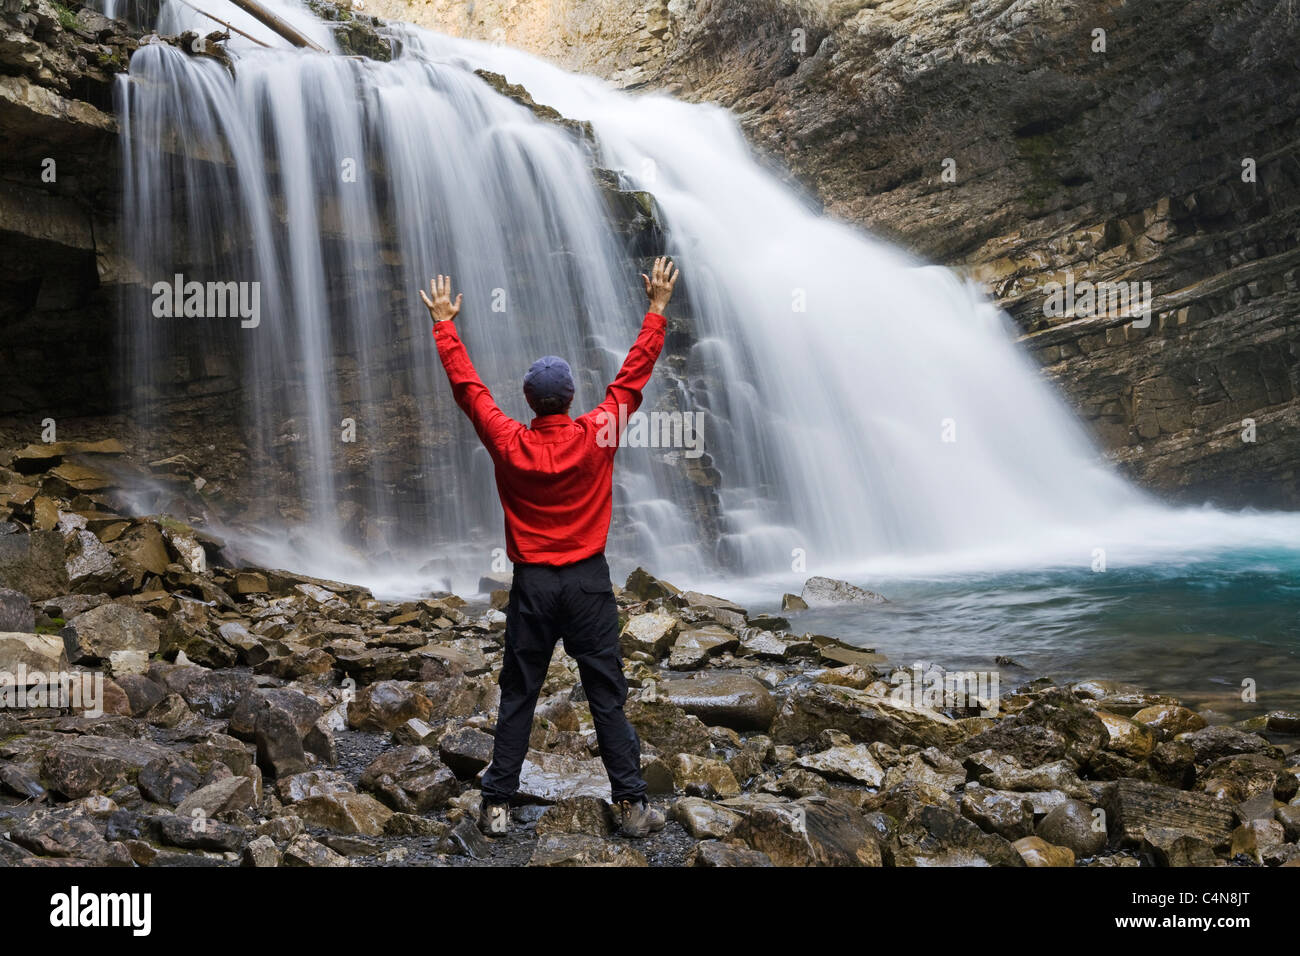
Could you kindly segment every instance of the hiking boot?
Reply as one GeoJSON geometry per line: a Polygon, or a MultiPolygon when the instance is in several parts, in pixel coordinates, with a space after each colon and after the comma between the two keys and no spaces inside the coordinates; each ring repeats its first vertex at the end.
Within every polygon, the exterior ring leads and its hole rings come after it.
{"type": "Polygon", "coordinates": [[[652,833],[663,829],[666,821],[665,816],[661,811],[650,806],[645,799],[638,801],[624,800],[617,803],[620,826],[620,832],[623,836],[636,839],[643,838],[652,833]]]}
{"type": "Polygon", "coordinates": [[[495,803],[484,800],[481,803],[478,819],[478,827],[481,832],[489,837],[504,836],[509,831],[509,804],[504,802],[495,803]]]}

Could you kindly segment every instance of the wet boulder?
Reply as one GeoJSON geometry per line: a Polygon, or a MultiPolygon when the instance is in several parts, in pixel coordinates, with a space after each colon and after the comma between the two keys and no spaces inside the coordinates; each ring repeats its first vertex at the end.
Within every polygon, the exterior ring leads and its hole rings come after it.
{"type": "Polygon", "coordinates": [[[394,812],[369,794],[335,792],[308,797],[293,804],[293,812],[309,826],[316,826],[342,833],[381,836],[384,832],[384,825],[394,812]]]}
{"type": "Polygon", "coordinates": [[[455,774],[426,746],[399,746],[383,753],[368,765],[360,779],[362,789],[369,791],[394,810],[416,814],[442,808],[460,791],[460,784],[455,774]]]}
{"type": "Polygon", "coordinates": [[[1045,815],[1036,828],[1035,834],[1052,844],[1068,848],[1078,857],[1089,857],[1101,852],[1107,844],[1108,837],[1104,813],[1089,803],[1075,799],[1070,799],[1061,803],[1045,815]]]}
{"type": "Polygon", "coordinates": [[[448,731],[438,739],[439,755],[443,763],[448,767],[462,780],[471,779],[490,762],[494,741],[492,735],[471,726],[448,731]]]}
{"type": "Polygon", "coordinates": [[[796,759],[796,766],[812,771],[832,780],[839,780],[874,787],[880,787],[885,778],[885,771],[867,746],[863,744],[849,744],[828,748],[796,759]]]}
{"type": "Polygon", "coordinates": [[[362,688],[348,705],[347,715],[349,726],[355,729],[386,732],[391,732],[413,717],[428,721],[435,707],[419,685],[403,681],[381,681],[362,688]]]}
{"type": "Polygon", "coordinates": [[[638,567],[627,578],[624,587],[625,594],[641,601],[647,601],[674,597],[682,593],[679,589],[667,582],[650,575],[645,569],[638,567]]]}
{"type": "Polygon", "coordinates": [[[689,795],[711,799],[725,798],[738,795],[742,790],[729,766],[722,761],[680,752],[670,760],[676,786],[689,795]]]}
{"type": "Polygon", "coordinates": [[[771,859],[765,854],[741,845],[711,839],[700,842],[688,854],[682,865],[689,867],[769,867],[773,865],[771,859]]]}
{"type": "Polygon", "coordinates": [[[292,840],[283,853],[282,865],[288,867],[347,867],[352,865],[347,858],[337,853],[305,834],[300,834],[292,840]]]}
{"type": "Polygon", "coordinates": [[[658,698],[679,707],[688,714],[698,717],[704,724],[728,727],[741,731],[756,730],[767,731],[777,711],[777,704],[769,691],[758,681],[746,675],[719,671],[708,671],[688,680],[671,680],[658,683],[656,690],[658,698]]]}
{"type": "Polygon", "coordinates": [[[1205,718],[1196,712],[1177,704],[1162,704],[1144,708],[1134,713],[1133,720],[1152,730],[1160,741],[1168,740],[1180,734],[1199,730],[1207,726],[1205,718]]]}
{"type": "Polygon", "coordinates": [[[354,793],[357,789],[340,773],[333,770],[310,770],[280,778],[276,785],[276,793],[285,804],[293,804],[310,797],[327,795],[334,793],[354,793]]]}
{"type": "Polygon", "coordinates": [[[181,801],[176,810],[177,815],[188,818],[197,815],[213,818],[221,814],[252,809],[256,801],[256,788],[252,779],[246,776],[231,776],[212,782],[192,792],[181,801]]]}
{"type": "Polygon", "coordinates": [[[273,708],[284,712],[294,725],[300,738],[306,738],[311,732],[323,715],[323,708],[317,701],[300,691],[289,687],[277,688],[256,688],[250,678],[248,683],[236,682],[231,685],[244,688],[231,711],[229,728],[231,735],[246,740],[254,739],[258,714],[266,708],[273,708]]]}
{"type": "Polygon", "coordinates": [[[899,840],[894,857],[895,866],[1024,866],[1024,860],[1011,842],[995,833],[987,833],[974,823],[948,808],[934,805],[923,805],[899,830],[899,840]]]}
{"type": "Polygon", "coordinates": [[[669,652],[668,667],[673,670],[696,670],[702,667],[711,659],[738,647],[740,641],[734,633],[717,625],[707,625],[699,627],[692,627],[679,632],[669,652]]]}
{"type": "Polygon", "coordinates": [[[72,808],[61,808],[57,810],[36,811],[11,829],[8,835],[13,844],[38,856],[66,861],[79,860],[98,866],[132,866],[132,860],[126,848],[119,843],[106,840],[102,827],[79,810],[72,808]]]}
{"type": "Polygon", "coordinates": [[[815,683],[789,695],[773,722],[771,732],[774,741],[785,744],[799,744],[809,741],[826,729],[841,730],[860,742],[881,741],[890,745],[947,746],[960,734],[955,721],[936,711],[916,707],[904,702],[843,686],[815,683]]]}
{"type": "Polygon", "coordinates": [[[644,867],[649,865],[643,854],[626,843],[608,841],[596,836],[581,834],[563,834],[557,833],[540,838],[528,863],[531,867],[644,867]]]}
{"type": "Polygon", "coordinates": [[[976,783],[966,787],[960,798],[960,813],[986,832],[993,833],[1012,841],[1034,834],[1033,805],[1023,794],[987,788],[976,783]]]}
{"type": "Polygon", "coordinates": [[[213,719],[229,718],[242,700],[254,690],[256,683],[252,675],[236,671],[203,669],[203,673],[198,674],[184,684],[181,695],[194,712],[213,719]]]}
{"type": "Polygon", "coordinates": [[[1124,845],[1139,846],[1148,834],[1157,829],[1175,829],[1206,842],[1213,847],[1226,846],[1235,822],[1230,804],[1203,793],[1183,791],[1150,782],[1124,779],[1117,782],[1107,808],[1110,833],[1124,845]]]}
{"type": "Polygon", "coordinates": [[[140,769],[135,782],[144,798],[160,804],[174,807],[200,787],[203,776],[192,763],[176,754],[169,754],[164,757],[155,758],[140,769]]]}
{"type": "Polygon", "coordinates": [[[882,866],[882,857],[874,832],[860,812],[842,803],[814,797],[790,803],[755,804],[734,834],[751,848],[764,854],[777,866],[882,866]]]}
{"type": "Polygon", "coordinates": [[[1280,758],[1282,751],[1257,734],[1225,726],[1212,726],[1179,735],[1176,740],[1191,746],[1195,763],[1202,766],[1224,757],[1242,754],[1258,754],[1275,759],[1280,758]]]}
{"type": "Polygon", "coordinates": [[[518,793],[521,798],[530,802],[548,804],[579,797],[594,797],[608,801],[611,797],[608,777],[600,759],[585,759],[561,754],[530,750],[522,766],[518,793]]]}
{"type": "Polygon", "coordinates": [[[1044,692],[1025,708],[999,721],[996,726],[961,742],[953,752],[959,759],[988,749],[1015,757],[1023,767],[1032,767],[1063,759],[1069,760],[1075,767],[1086,766],[1091,758],[1110,739],[1106,726],[1100,718],[1074,695],[1062,689],[1053,688],[1044,692]]]}
{"type": "Polygon", "coordinates": [[[283,709],[267,705],[258,710],[255,723],[254,736],[257,764],[261,769],[277,778],[294,775],[308,769],[308,762],[302,736],[291,715],[283,709]]]}
{"type": "Polygon", "coordinates": [[[813,576],[805,582],[800,598],[806,608],[819,608],[843,605],[867,605],[887,603],[884,597],[876,593],[846,582],[822,576],[813,576]]]}
{"type": "Polygon", "coordinates": [[[1030,867],[1072,867],[1075,862],[1075,854],[1068,848],[1052,844],[1037,836],[1029,836],[1016,841],[1013,845],[1026,865],[1030,867]]]}
{"type": "Polygon", "coordinates": [[[728,837],[744,819],[743,814],[729,808],[718,802],[694,797],[686,797],[675,802],[672,807],[672,815],[692,837],[698,840],[707,839],[722,839],[728,837]]]}

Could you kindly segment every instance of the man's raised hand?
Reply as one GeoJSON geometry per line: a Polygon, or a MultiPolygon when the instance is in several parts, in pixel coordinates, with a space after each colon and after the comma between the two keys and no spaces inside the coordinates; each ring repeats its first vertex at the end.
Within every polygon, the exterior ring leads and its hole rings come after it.
{"type": "Polygon", "coordinates": [[[430,284],[430,290],[433,295],[432,300],[420,289],[420,295],[429,312],[434,323],[453,320],[459,313],[464,294],[457,294],[454,304],[451,300],[451,276],[438,275],[430,284]]]}
{"type": "Polygon", "coordinates": [[[674,263],[671,263],[667,257],[656,257],[651,276],[642,274],[646,292],[649,299],[649,311],[662,315],[667,306],[680,273],[674,263]]]}

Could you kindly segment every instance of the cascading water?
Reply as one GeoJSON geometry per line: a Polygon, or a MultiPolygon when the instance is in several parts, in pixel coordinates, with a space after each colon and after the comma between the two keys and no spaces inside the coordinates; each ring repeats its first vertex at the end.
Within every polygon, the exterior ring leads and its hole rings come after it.
{"type": "MultiPolygon", "coordinates": [[[[752,161],[733,119],[723,111],[655,96],[631,97],[516,52],[394,25],[400,55],[390,64],[232,42],[235,70],[162,44],[141,47],[121,88],[129,246],[143,286],[127,312],[142,417],[152,405],[158,359],[189,348],[196,361],[240,370],[243,431],[264,503],[302,500],[306,520],[259,545],[277,563],[408,592],[438,576],[463,586],[487,571],[502,530],[488,459],[452,406],[415,291],[435,272],[450,272],[467,299],[460,323],[473,360],[507,413],[528,419],[518,382],[533,357],[556,352],[583,366],[575,407],[593,406],[632,340],[643,308],[636,266],[609,221],[581,142],[498,93],[472,71],[485,66],[596,131],[601,163],[656,197],[689,300],[691,339],[680,367],[652,383],[648,407],[671,396],[679,407],[704,413],[704,445],[717,472],[717,527],[706,530],[683,489],[679,458],[648,447],[621,450],[611,553],[617,571],[638,564],[699,583],[728,571],[790,583],[802,572],[854,574],[1086,565],[1099,548],[1114,565],[1214,553],[1240,541],[1295,553],[1295,519],[1169,510],[1152,503],[1106,469],[1064,405],[1015,346],[1001,314],[959,278],[816,215],[752,161]],[[260,325],[205,319],[202,326],[150,317],[148,285],[179,273],[190,279],[260,283],[260,325]],[[339,484],[356,449],[364,448],[363,481],[339,484]],[[358,444],[340,442],[340,422],[357,422],[358,444]],[[279,455],[295,478],[257,468],[279,455]],[[417,424],[413,431],[396,426],[398,408],[417,424]],[[342,498],[366,517],[356,525],[342,498]]],[[[163,32],[209,28],[189,7],[168,0],[159,19],[163,32]]],[[[275,8],[327,47],[330,32],[299,7],[275,8]]],[[[254,33],[258,24],[223,7],[221,14],[254,33]]]]}

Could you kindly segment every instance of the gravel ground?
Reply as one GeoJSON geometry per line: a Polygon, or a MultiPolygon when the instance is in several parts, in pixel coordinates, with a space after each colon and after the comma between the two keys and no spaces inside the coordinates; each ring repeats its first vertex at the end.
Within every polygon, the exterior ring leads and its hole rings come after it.
{"type": "MultiPolygon", "coordinates": [[[[441,866],[522,866],[528,863],[536,845],[535,824],[546,808],[540,805],[525,805],[512,808],[510,833],[487,841],[491,855],[478,860],[468,855],[438,852],[443,840],[433,837],[343,837],[320,828],[307,828],[313,837],[350,857],[354,865],[441,866]],[[406,852],[402,859],[386,859],[384,855],[399,848],[406,852]]],[[[387,734],[345,730],[334,733],[339,761],[335,769],[355,785],[366,767],[391,745],[387,734]]],[[[640,851],[652,866],[681,866],[695,842],[678,823],[669,818],[664,830],[643,840],[629,840],[616,836],[608,838],[609,842],[626,844],[640,851]]],[[[652,797],[650,802],[668,815],[672,800],[668,797],[652,797]]],[[[425,814],[428,819],[450,823],[445,812],[425,814]]]]}

